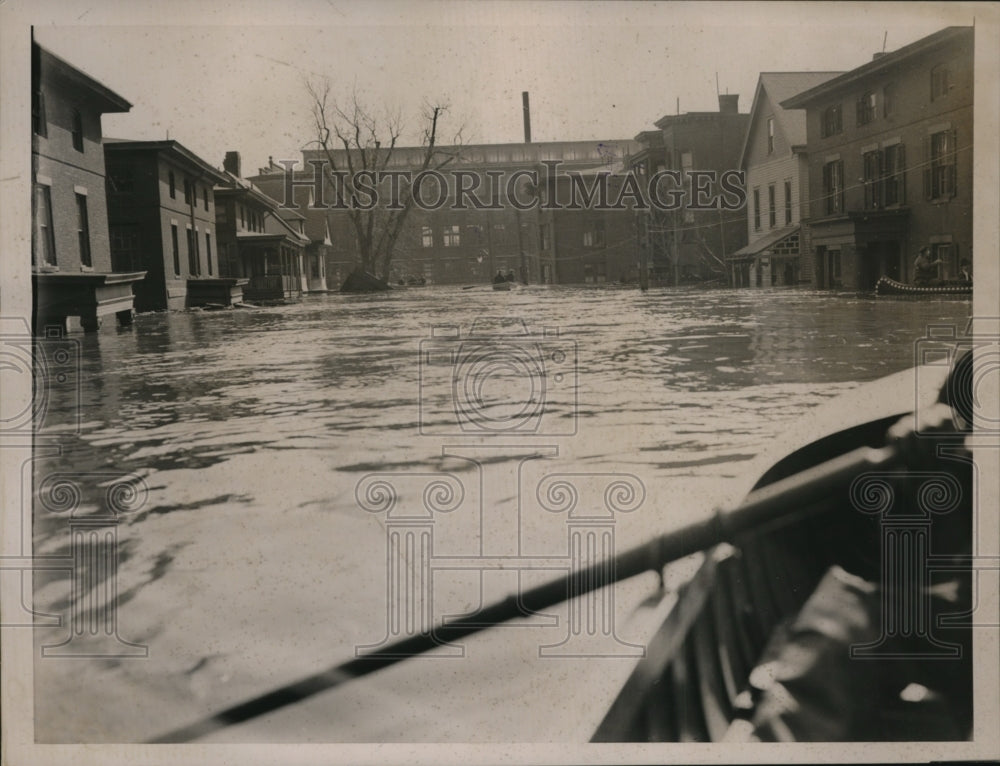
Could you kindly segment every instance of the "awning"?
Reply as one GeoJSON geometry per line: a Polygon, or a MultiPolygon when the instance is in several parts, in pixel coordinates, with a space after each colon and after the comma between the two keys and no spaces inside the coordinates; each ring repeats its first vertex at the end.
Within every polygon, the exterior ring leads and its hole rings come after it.
{"type": "Polygon", "coordinates": [[[766,250],[780,246],[786,240],[799,233],[801,226],[795,225],[773,230],[765,236],[747,245],[730,255],[728,259],[732,260],[752,257],[761,254],[766,250]]]}

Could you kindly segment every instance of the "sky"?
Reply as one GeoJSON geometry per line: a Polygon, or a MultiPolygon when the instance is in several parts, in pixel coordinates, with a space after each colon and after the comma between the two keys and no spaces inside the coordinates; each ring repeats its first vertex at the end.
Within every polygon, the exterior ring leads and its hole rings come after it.
{"type": "Polygon", "coordinates": [[[132,102],[129,114],[104,116],[105,136],[135,139],[175,139],[213,165],[220,166],[227,150],[241,152],[244,175],[251,175],[269,159],[301,158],[301,148],[315,138],[305,80],[328,76],[334,95],[343,102],[354,92],[372,109],[397,111],[404,117],[406,143],[420,143],[422,106],[432,102],[448,104],[441,140],[449,141],[461,127],[465,143],[522,141],[521,91],[530,92],[533,141],[631,138],[668,113],[717,109],[717,91],[740,94],[740,111],[748,112],[760,71],[846,71],[867,62],[876,51],[896,49],[951,24],[973,24],[976,3],[799,3],[409,2],[345,3],[334,0],[287,0],[283,4],[211,2],[127,3],[106,1],[93,3],[42,2],[35,24],[35,40],[132,102]]]}

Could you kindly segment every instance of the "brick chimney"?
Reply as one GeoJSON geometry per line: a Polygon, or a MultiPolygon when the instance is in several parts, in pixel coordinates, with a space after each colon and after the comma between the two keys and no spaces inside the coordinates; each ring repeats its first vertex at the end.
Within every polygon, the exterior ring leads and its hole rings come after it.
{"type": "Polygon", "coordinates": [[[721,94],[718,96],[719,104],[719,112],[725,114],[738,114],[738,104],[739,94],[721,94]]]}
{"type": "Polygon", "coordinates": [[[238,178],[241,178],[241,163],[239,151],[227,151],[225,157],[223,165],[225,170],[238,178]]]}

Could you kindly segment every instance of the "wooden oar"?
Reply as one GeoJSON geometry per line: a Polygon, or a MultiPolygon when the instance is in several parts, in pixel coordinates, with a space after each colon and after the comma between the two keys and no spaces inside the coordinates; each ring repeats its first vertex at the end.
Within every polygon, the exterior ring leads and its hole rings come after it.
{"type": "Polygon", "coordinates": [[[616,556],[610,566],[604,561],[483,608],[475,612],[293,682],[279,688],[157,737],[153,743],[175,743],[191,741],[234,724],[241,723],[303,700],[435,648],[498,624],[544,610],[585,592],[650,571],[659,571],[669,563],[724,542],[733,542],[743,534],[769,524],[794,520],[820,507],[862,472],[902,467],[901,456],[910,456],[913,445],[899,443],[879,449],[861,448],[754,491],[738,507],[719,511],[709,518],[665,534],[616,556]]]}

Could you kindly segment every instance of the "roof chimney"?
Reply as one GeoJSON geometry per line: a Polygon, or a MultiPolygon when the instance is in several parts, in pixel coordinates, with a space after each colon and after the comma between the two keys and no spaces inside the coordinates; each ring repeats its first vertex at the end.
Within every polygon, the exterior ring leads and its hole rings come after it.
{"type": "Polygon", "coordinates": [[[721,94],[718,96],[719,104],[719,112],[725,114],[738,114],[738,94],[721,94]]]}
{"type": "Polygon", "coordinates": [[[523,111],[524,133],[524,143],[531,143],[530,107],[529,104],[529,93],[526,91],[522,93],[523,111]]]}
{"type": "Polygon", "coordinates": [[[887,54],[887,53],[883,51],[881,52],[877,52],[873,54],[872,59],[873,61],[881,58],[887,54]]]}
{"type": "Polygon", "coordinates": [[[241,178],[241,163],[239,151],[228,151],[225,155],[223,166],[226,171],[238,178],[241,178]]]}

